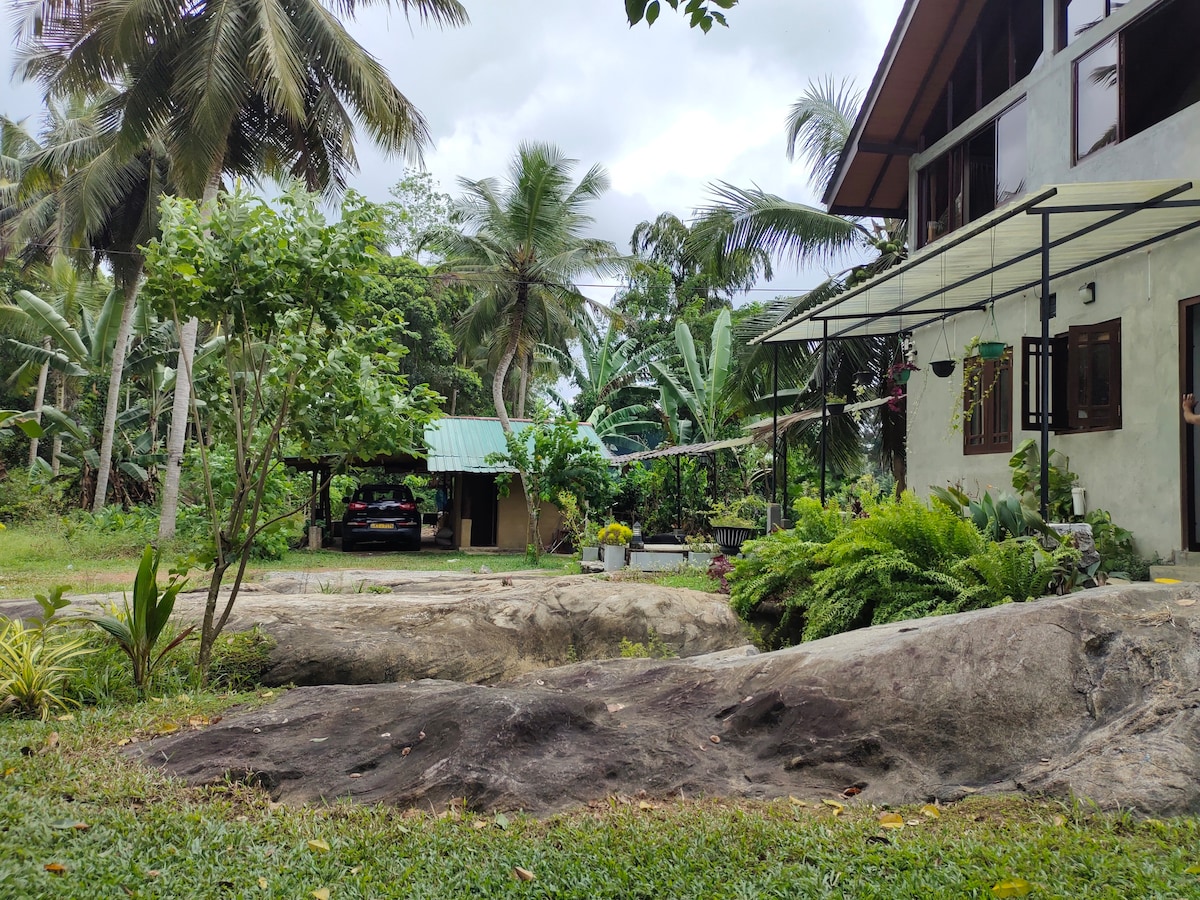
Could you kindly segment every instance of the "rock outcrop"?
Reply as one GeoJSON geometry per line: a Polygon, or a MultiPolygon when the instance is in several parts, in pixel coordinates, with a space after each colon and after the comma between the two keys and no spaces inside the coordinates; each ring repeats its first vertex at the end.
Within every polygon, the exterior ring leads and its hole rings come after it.
{"type": "MultiPolygon", "coordinates": [[[[426,808],[464,797],[471,808],[553,812],[611,794],[833,797],[851,785],[862,788],[855,801],[890,803],[954,799],[973,791],[1018,791],[1087,797],[1104,807],[1131,808],[1158,815],[1200,811],[1200,612],[1196,585],[1106,587],[1062,598],[869,628],[770,654],[730,651],[686,659],[586,662],[528,674],[491,687],[440,681],[298,688],[269,706],[229,716],[215,726],[132,746],[129,751],[196,784],[217,783],[228,777],[255,781],[284,801],[351,799],[426,808]]],[[[545,627],[554,633],[570,631],[556,621],[567,613],[545,612],[545,627]]]]}

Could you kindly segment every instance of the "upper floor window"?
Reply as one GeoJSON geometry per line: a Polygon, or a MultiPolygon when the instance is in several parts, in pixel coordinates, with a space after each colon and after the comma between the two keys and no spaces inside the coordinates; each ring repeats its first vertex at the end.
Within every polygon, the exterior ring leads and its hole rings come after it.
{"type": "Polygon", "coordinates": [[[1059,10],[1058,21],[1059,25],[1058,46],[1061,49],[1080,37],[1085,35],[1089,30],[1102,23],[1104,19],[1124,6],[1130,0],[1058,0],[1059,10]]]}
{"type": "Polygon", "coordinates": [[[939,97],[922,130],[923,146],[931,145],[1027,76],[1043,52],[1042,0],[988,0],[957,61],[948,83],[939,97]]]}
{"type": "Polygon", "coordinates": [[[982,216],[1025,192],[1027,163],[1026,124],[1027,111],[1025,101],[1021,100],[1003,112],[994,120],[920,171],[918,178],[919,200],[917,238],[921,246],[982,216]]]}
{"type": "MultiPolygon", "coordinates": [[[[1131,137],[1200,100],[1200,59],[1196,43],[1200,30],[1200,4],[1192,0],[1170,0],[1152,9],[1075,61],[1074,80],[1074,158],[1077,162],[1105,147],[1131,137]]],[[[1116,8],[1117,0],[1109,0],[1110,7],[1116,8]]]]}

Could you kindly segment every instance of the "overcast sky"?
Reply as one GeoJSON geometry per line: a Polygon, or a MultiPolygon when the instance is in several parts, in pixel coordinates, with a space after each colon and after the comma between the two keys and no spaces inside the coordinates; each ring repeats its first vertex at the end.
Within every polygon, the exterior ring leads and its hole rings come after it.
{"type": "MultiPolygon", "coordinates": [[[[707,36],[668,10],[651,29],[627,27],[622,0],[464,0],[472,22],[463,28],[439,31],[377,8],[365,11],[349,30],[386,65],[396,84],[426,116],[434,140],[424,162],[445,192],[456,194],[456,179],[503,175],[520,140],[555,143],[585,167],[600,162],[611,174],[612,190],[595,208],[596,234],[626,247],[634,225],[667,210],[686,218],[707,200],[709,184],[718,181],[761,188],[794,200],[816,202],[802,163],[787,162],[783,126],[788,107],[812,78],[851,76],[863,88],[869,83],[903,0],[744,0],[730,12],[730,28],[715,27],[707,36]]],[[[0,112],[17,118],[38,113],[38,91],[7,81],[12,69],[12,21],[5,15],[0,50],[0,112]]],[[[361,171],[352,185],[372,199],[387,200],[387,188],[401,178],[404,161],[384,158],[363,140],[359,146],[361,171]]],[[[820,274],[782,264],[764,297],[797,292],[819,281],[820,274]]]]}

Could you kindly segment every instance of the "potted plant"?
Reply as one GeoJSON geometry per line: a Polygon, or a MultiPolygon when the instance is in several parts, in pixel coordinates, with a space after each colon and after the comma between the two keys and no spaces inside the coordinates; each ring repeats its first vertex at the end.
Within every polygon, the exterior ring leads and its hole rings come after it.
{"type": "Polygon", "coordinates": [[[611,522],[599,530],[598,537],[604,549],[604,567],[606,572],[613,572],[621,569],[625,566],[626,558],[626,549],[632,537],[632,529],[619,523],[611,522]]]}
{"type": "Polygon", "coordinates": [[[585,523],[579,538],[581,557],[581,562],[600,562],[600,548],[599,527],[593,523],[585,523]]]}
{"type": "Polygon", "coordinates": [[[910,379],[912,372],[920,370],[918,366],[906,360],[902,360],[895,363],[890,367],[888,375],[892,382],[898,385],[906,384],[910,379]]]}
{"type": "Polygon", "coordinates": [[[994,314],[994,304],[989,304],[989,319],[993,336],[992,340],[984,340],[979,336],[973,338],[969,347],[973,345],[978,351],[980,358],[987,360],[997,360],[1002,358],[1009,347],[1000,337],[994,314]]]}
{"type": "Polygon", "coordinates": [[[731,556],[739,553],[743,543],[753,535],[755,522],[742,514],[741,503],[730,504],[722,502],[717,504],[710,510],[709,521],[715,539],[724,554],[731,556]]]}
{"type": "Polygon", "coordinates": [[[840,414],[844,411],[847,401],[845,396],[831,394],[825,396],[825,402],[826,410],[828,415],[836,415],[840,414]]]}
{"type": "Polygon", "coordinates": [[[952,358],[934,361],[930,363],[930,367],[936,377],[943,378],[947,378],[953,373],[956,367],[956,361],[952,358]]]}
{"type": "Polygon", "coordinates": [[[701,568],[706,570],[714,556],[716,547],[710,538],[705,535],[694,534],[687,536],[686,543],[688,548],[687,559],[688,566],[701,568]]]}

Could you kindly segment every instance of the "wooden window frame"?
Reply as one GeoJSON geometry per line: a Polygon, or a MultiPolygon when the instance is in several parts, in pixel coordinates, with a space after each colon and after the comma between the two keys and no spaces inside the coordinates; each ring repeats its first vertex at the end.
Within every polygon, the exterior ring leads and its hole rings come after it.
{"type": "Polygon", "coordinates": [[[971,357],[964,362],[963,421],[963,455],[980,455],[1013,452],[1013,360],[1011,351],[1007,351],[1001,359],[985,360],[979,357],[971,357]],[[1008,428],[1006,432],[997,428],[997,422],[1002,416],[1001,401],[1006,392],[998,389],[997,381],[1006,379],[1008,383],[1008,428]],[[975,386],[976,395],[982,394],[982,400],[967,396],[965,385],[972,379],[970,374],[974,368],[983,368],[975,386]],[[981,427],[979,432],[973,431],[973,412],[979,414],[981,427]],[[971,443],[978,436],[978,443],[971,443]]]}
{"type": "MultiPolygon", "coordinates": [[[[1093,324],[1074,326],[1052,338],[1050,344],[1050,359],[1051,429],[1059,434],[1117,430],[1122,428],[1121,318],[1117,318],[1093,324]],[[1085,408],[1078,403],[1078,368],[1071,365],[1071,360],[1077,358],[1092,335],[1107,335],[1112,347],[1108,375],[1111,393],[1106,415],[1096,415],[1097,407],[1085,408]]],[[[1022,429],[1027,430],[1041,430],[1040,392],[1037,377],[1042,341],[1037,337],[1024,337],[1022,343],[1022,429]]]]}

